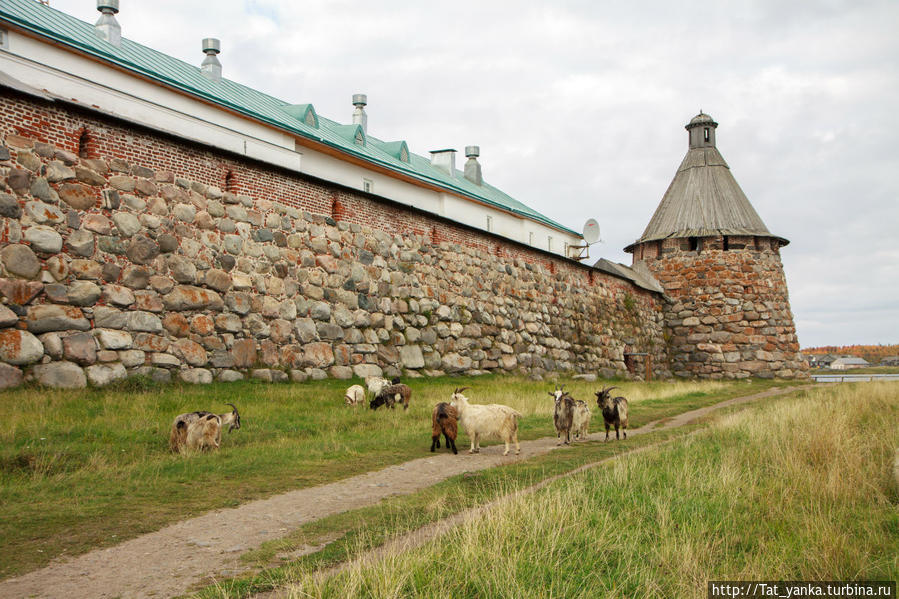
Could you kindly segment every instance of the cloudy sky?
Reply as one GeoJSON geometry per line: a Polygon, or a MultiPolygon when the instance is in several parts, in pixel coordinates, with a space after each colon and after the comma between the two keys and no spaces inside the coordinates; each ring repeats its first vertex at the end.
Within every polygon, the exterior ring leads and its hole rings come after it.
{"type": "MultiPolygon", "coordinates": [[[[717,2],[456,0],[452,2],[218,0],[214,2],[121,0],[122,35],[199,66],[201,38],[220,37],[225,76],[293,103],[312,103],[322,116],[349,123],[352,93],[368,93],[369,132],[383,140],[405,139],[413,152],[425,155],[432,149],[480,144],[485,180],[576,231],[591,217],[600,221],[602,242],[591,249],[591,257],[631,263],[622,248],[640,236],[687,150],[686,122],[702,108],[719,122],[717,141],[736,178],[771,232],[792,241],[782,252],[801,345],[899,343],[899,85],[899,3],[894,0],[770,0],[717,2]]],[[[88,21],[97,20],[94,0],[51,0],[51,6],[88,21]]]]}

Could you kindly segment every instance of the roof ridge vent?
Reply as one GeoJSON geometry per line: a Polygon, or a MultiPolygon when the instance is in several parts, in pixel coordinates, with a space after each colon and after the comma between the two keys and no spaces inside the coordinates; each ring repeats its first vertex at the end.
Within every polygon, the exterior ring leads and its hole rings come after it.
{"type": "Polygon", "coordinates": [[[219,39],[215,38],[203,38],[202,45],[203,52],[207,55],[201,64],[201,73],[210,80],[217,82],[222,80],[222,65],[216,56],[221,52],[221,44],[219,39]]]}
{"type": "Polygon", "coordinates": [[[364,133],[367,133],[367,115],[364,108],[367,104],[367,94],[354,94],[352,97],[352,102],[355,107],[352,118],[352,123],[361,125],[364,133]]]}
{"type": "Polygon", "coordinates": [[[479,186],[483,184],[482,170],[481,166],[477,159],[479,155],[479,146],[465,146],[465,155],[468,159],[464,167],[464,177],[479,186]]]}
{"type": "Polygon", "coordinates": [[[121,47],[121,27],[116,19],[115,14],[119,12],[119,0],[97,0],[97,10],[101,12],[101,16],[95,25],[94,31],[97,36],[113,45],[117,47],[121,47]]]}

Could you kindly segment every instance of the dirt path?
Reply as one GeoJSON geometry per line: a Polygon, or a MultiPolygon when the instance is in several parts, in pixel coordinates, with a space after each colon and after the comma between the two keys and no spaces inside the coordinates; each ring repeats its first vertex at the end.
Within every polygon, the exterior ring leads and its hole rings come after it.
{"type": "MultiPolygon", "coordinates": [[[[70,599],[157,598],[177,596],[204,579],[233,577],[242,571],[241,554],[267,541],[279,538],[306,523],[337,513],[375,504],[386,497],[411,493],[467,471],[481,470],[528,459],[556,449],[555,437],[521,442],[521,455],[502,457],[502,445],[483,448],[479,455],[440,453],[326,485],[298,490],[230,509],[220,510],[178,523],[109,548],[93,551],[78,557],[56,562],[42,569],[0,582],[0,598],[62,598],[70,599]]],[[[693,411],[631,431],[628,436],[686,425],[717,409],[786,393],[795,389],[774,389],[753,395],[734,399],[693,411]]],[[[591,440],[602,439],[604,432],[590,435],[591,440]]]]}

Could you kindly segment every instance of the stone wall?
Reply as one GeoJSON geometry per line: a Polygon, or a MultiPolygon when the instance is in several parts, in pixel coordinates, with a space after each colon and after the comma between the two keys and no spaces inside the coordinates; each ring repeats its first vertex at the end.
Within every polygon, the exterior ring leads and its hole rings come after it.
{"type": "Polygon", "coordinates": [[[673,302],[664,306],[672,371],[677,376],[712,378],[779,377],[784,378],[805,377],[808,367],[799,354],[799,347],[777,240],[772,238],[732,236],[693,238],[694,250],[688,237],[645,243],[635,248],[635,260],[643,260],[663,286],[673,302]]]}
{"type": "Polygon", "coordinates": [[[624,351],[650,351],[658,375],[667,374],[661,298],[618,278],[528,247],[381,199],[139,128],[68,105],[8,94],[0,102],[0,378],[0,389],[31,379],[56,387],[99,386],[137,372],[165,381],[174,377],[197,383],[253,377],[269,380],[404,374],[408,376],[497,371],[530,373],[624,371],[624,351]]]}

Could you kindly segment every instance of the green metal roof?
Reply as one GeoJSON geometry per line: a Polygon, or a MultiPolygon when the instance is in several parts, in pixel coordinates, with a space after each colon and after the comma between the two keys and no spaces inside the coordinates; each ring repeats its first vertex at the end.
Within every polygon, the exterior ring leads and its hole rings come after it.
{"type": "Polygon", "coordinates": [[[533,210],[496,188],[485,183],[479,186],[465,179],[462,172],[457,170],[454,177],[431,165],[428,158],[409,153],[409,162],[402,162],[400,149],[406,142],[385,142],[366,135],[364,145],[357,144],[350,125],[344,125],[317,115],[311,105],[292,104],[227,79],[213,83],[202,74],[200,68],[124,38],[118,48],[95,35],[94,26],[34,0],[1,0],[0,5],[0,19],[61,44],[83,52],[158,82],[289,132],[330,146],[375,164],[549,226],[575,235],[579,234],[533,210]],[[318,127],[307,124],[307,119],[317,122],[318,127]],[[310,109],[314,118],[305,118],[310,109]]]}

